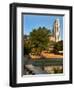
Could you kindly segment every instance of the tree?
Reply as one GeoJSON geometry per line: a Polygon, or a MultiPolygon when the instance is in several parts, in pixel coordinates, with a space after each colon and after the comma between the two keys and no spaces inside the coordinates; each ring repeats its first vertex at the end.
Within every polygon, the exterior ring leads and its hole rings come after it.
{"type": "Polygon", "coordinates": [[[54,44],[53,52],[55,53],[59,53],[59,51],[63,51],[63,41],[62,40],[54,44]]]}
{"type": "Polygon", "coordinates": [[[41,50],[46,50],[48,46],[49,42],[49,38],[50,30],[49,30],[44,27],[43,28],[39,27],[38,29],[32,29],[34,30],[30,33],[31,47],[35,49],[36,54],[39,54],[43,51],[41,50]]]}
{"type": "Polygon", "coordinates": [[[27,40],[24,40],[24,55],[28,55],[31,51],[31,41],[29,39],[25,39],[27,40]]]}

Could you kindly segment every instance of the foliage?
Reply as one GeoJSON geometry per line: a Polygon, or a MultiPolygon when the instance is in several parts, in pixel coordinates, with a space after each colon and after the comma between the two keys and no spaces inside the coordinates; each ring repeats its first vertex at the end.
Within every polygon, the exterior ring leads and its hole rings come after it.
{"type": "Polygon", "coordinates": [[[55,66],[53,69],[55,74],[58,73],[63,73],[63,67],[60,69],[59,67],[55,68],[55,66]]]}
{"type": "Polygon", "coordinates": [[[31,42],[28,38],[28,40],[24,40],[24,55],[28,55],[31,51],[31,42]]]}
{"type": "Polygon", "coordinates": [[[58,41],[60,42],[56,42],[54,45],[53,51],[54,53],[58,53],[58,51],[63,51],[63,41],[58,41]]]}
{"type": "Polygon", "coordinates": [[[35,49],[36,54],[40,54],[42,50],[46,50],[48,47],[49,42],[49,38],[50,30],[46,29],[48,28],[42,27],[44,28],[39,27],[38,29],[32,29],[34,30],[30,33],[30,37],[31,43],[32,48],[36,48],[35,49]]]}

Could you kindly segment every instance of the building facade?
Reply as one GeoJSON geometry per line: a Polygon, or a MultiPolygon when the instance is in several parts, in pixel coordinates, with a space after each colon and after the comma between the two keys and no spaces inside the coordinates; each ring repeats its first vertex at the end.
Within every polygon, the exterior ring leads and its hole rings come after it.
{"type": "Polygon", "coordinates": [[[50,35],[50,40],[56,42],[60,41],[61,37],[60,39],[60,24],[59,19],[55,19],[55,21],[53,27],[53,31],[51,37],[50,35]]]}

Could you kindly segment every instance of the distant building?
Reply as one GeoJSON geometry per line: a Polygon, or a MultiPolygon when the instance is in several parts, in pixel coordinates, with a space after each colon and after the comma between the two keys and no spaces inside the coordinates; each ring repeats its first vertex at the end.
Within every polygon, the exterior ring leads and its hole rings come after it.
{"type": "Polygon", "coordinates": [[[53,26],[53,31],[50,37],[49,37],[51,41],[57,42],[60,41],[60,24],[59,19],[56,19],[53,26]]]}

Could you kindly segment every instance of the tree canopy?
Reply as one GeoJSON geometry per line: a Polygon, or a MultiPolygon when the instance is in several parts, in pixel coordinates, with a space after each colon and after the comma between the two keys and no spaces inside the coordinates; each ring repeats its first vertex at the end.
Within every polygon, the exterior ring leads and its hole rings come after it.
{"type": "Polygon", "coordinates": [[[31,31],[30,33],[30,37],[32,49],[33,48],[37,49],[36,50],[36,53],[38,49],[38,52],[42,52],[41,51],[46,49],[48,47],[49,41],[50,30],[46,29],[48,28],[42,27],[44,28],[39,27],[38,29],[33,29],[32,33],[31,31]]]}
{"type": "Polygon", "coordinates": [[[54,50],[53,48],[54,53],[58,53],[58,51],[63,51],[63,41],[62,40],[54,44],[54,50]]]}

